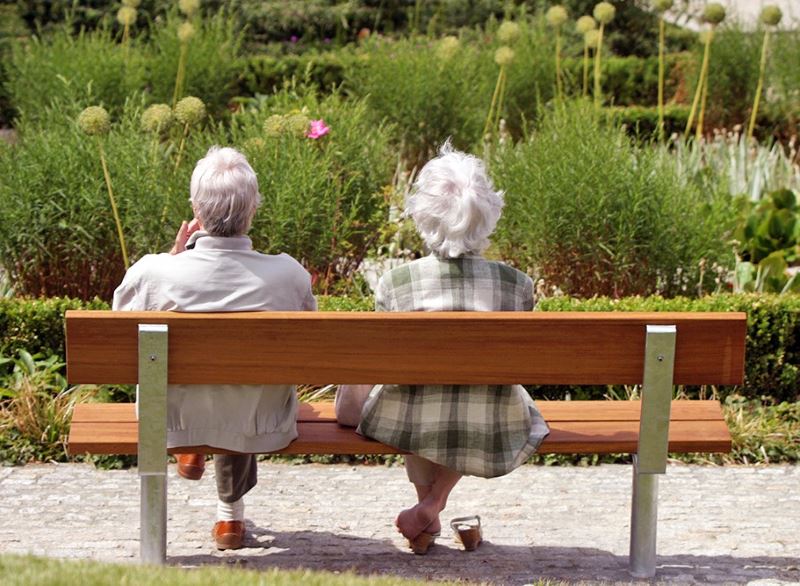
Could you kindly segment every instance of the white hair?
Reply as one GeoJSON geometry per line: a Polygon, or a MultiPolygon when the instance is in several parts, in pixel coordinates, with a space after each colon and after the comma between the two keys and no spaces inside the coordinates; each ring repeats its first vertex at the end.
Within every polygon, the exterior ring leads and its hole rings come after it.
{"type": "Polygon", "coordinates": [[[207,232],[213,236],[239,236],[248,233],[254,214],[261,202],[256,174],[243,154],[232,148],[212,146],[204,157],[198,161],[192,174],[190,188],[190,199],[196,215],[207,232]]]}
{"type": "Polygon", "coordinates": [[[489,246],[489,237],[495,229],[504,204],[503,191],[495,191],[491,180],[487,175],[484,163],[478,158],[453,149],[448,141],[441,148],[438,156],[427,163],[420,172],[406,201],[406,213],[412,217],[422,238],[427,246],[434,254],[447,258],[453,258],[466,254],[480,254],[489,246]]]}

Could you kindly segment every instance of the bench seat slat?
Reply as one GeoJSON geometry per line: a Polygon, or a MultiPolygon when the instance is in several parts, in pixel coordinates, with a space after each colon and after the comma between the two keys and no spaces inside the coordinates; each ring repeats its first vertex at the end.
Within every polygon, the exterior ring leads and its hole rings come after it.
{"type": "MultiPolygon", "coordinates": [[[[70,453],[136,454],[138,435],[137,424],[131,404],[126,406],[94,404],[77,406],[71,430],[69,444],[70,453]],[[106,408],[110,419],[100,420],[100,408],[106,408]]],[[[639,424],[636,420],[610,420],[560,421],[548,420],[552,432],[540,447],[540,453],[634,453],[637,448],[639,424]]],[[[357,435],[352,428],[344,428],[329,420],[298,422],[299,438],[278,454],[391,454],[402,453],[393,448],[357,435]]],[[[698,452],[717,453],[730,451],[731,441],[730,435],[720,413],[719,419],[685,420],[672,420],[670,427],[669,450],[673,452],[698,452]]],[[[221,452],[207,447],[183,448],[175,451],[221,452]]],[[[610,405],[615,402],[582,402],[593,406],[610,405]]],[[[553,405],[557,402],[541,402],[540,405],[553,405]]]]}
{"type": "MultiPolygon", "coordinates": [[[[539,400],[536,405],[548,422],[565,421],[639,421],[641,405],[639,401],[549,401],[539,400]]],[[[72,421],[79,423],[129,421],[135,418],[134,404],[126,403],[90,403],[76,406],[72,421]]],[[[671,403],[671,421],[686,421],[719,420],[723,417],[719,402],[714,400],[676,400],[671,403]]],[[[322,421],[336,422],[333,402],[322,401],[313,403],[300,403],[297,421],[303,422],[322,421]]]]}

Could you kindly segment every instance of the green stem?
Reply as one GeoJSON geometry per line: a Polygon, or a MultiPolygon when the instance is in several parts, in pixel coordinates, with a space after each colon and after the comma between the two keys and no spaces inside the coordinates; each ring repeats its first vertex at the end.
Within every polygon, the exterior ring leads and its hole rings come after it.
{"type": "Polygon", "coordinates": [[[713,36],[713,25],[709,35],[707,49],[708,47],[708,57],[706,64],[704,75],[701,99],[700,102],[700,111],[698,117],[698,122],[696,132],[696,140],[699,141],[703,136],[704,117],[706,108],[709,82],[710,47],[713,36]]]}
{"type": "Polygon", "coordinates": [[[764,81],[767,58],[769,34],[769,29],[765,30],[762,48],[759,77],[755,94],[753,107],[748,127],[747,134],[748,141],[752,139],[758,111],[764,81]]]}
{"type": "Polygon", "coordinates": [[[182,95],[185,76],[186,61],[188,50],[188,43],[181,43],[178,66],[174,91],[173,96],[173,108],[174,108],[180,95],[182,95]]]}
{"type": "Polygon", "coordinates": [[[589,65],[589,47],[588,43],[584,40],[583,66],[583,89],[582,94],[585,98],[588,94],[589,65]]]}
{"type": "Polygon", "coordinates": [[[497,81],[496,83],[487,117],[483,131],[482,136],[484,140],[489,132],[492,123],[494,111],[499,93],[503,72],[503,67],[501,66],[497,81]]]}
{"type": "Polygon", "coordinates": [[[563,101],[563,91],[561,75],[561,42],[560,27],[556,31],[556,53],[555,57],[556,73],[556,82],[557,94],[559,101],[563,101]]]}
{"type": "Polygon", "coordinates": [[[176,173],[180,164],[185,143],[185,141],[188,135],[189,127],[188,121],[185,125],[184,130],[182,135],[178,153],[173,173],[176,173]]]}
{"type": "Polygon", "coordinates": [[[695,116],[702,92],[708,66],[711,39],[713,35],[713,28],[709,31],[704,50],[704,54],[698,83],[687,123],[684,134],[684,138],[687,139],[691,131],[695,116]]]}
{"type": "Polygon", "coordinates": [[[98,149],[102,168],[115,222],[122,255],[126,271],[130,265],[125,241],[120,218],[115,198],[112,187],[111,180],[106,161],[102,143],[98,138],[98,149]]]}
{"type": "Polygon", "coordinates": [[[594,103],[596,108],[600,107],[602,103],[601,71],[601,52],[603,39],[604,23],[600,23],[597,46],[595,54],[594,71],[594,103]]]}
{"type": "Polygon", "coordinates": [[[664,61],[665,41],[665,22],[663,16],[659,19],[659,27],[658,82],[658,123],[657,132],[659,141],[663,141],[665,137],[664,120],[664,87],[665,65],[664,61]]]}
{"type": "Polygon", "coordinates": [[[505,71],[505,66],[502,66],[500,73],[501,82],[500,86],[500,90],[497,101],[497,107],[495,113],[494,129],[496,130],[499,129],[499,125],[503,106],[503,102],[505,97],[506,92],[507,78],[505,71]]]}
{"type": "Polygon", "coordinates": [[[125,23],[123,31],[123,36],[122,41],[124,57],[124,63],[127,65],[129,58],[129,25],[125,23]]]}

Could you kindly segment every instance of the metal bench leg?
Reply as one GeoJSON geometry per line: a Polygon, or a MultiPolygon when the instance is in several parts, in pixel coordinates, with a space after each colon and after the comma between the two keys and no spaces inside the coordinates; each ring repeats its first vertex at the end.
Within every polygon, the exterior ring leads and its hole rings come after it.
{"type": "Polygon", "coordinates": [[[167,361],[168,355],[168,329],[166,325],[139,325],[139,382],[137,402],[138,418],[138,467],[141,488],[140,511],[140,559],[143,564],[165,564],[166,558],[167,487],[166,424],[167,361]]]}
{"type": "Polygon", "coordinates": [[[631,514],[630,569],[631,575],[638,578],[650,578],[656,575],[657,516],[658,475],[665,473],[667,456],[676,333],[676,326],[647,326],[638,453],[634,456],[632,509],[631,514]]]}

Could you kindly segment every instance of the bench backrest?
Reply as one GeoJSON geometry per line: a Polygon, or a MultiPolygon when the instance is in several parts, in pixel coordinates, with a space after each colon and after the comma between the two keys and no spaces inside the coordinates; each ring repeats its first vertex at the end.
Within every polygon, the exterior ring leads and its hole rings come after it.
{"type": "Polygon", "coordinates": [[[642,384],[646,325],[675,325],[677,329],[673,383],[731,385],[743,382],[746,317],[745,313],[643,313],[529,312],[370,313],[300,312],[215,313],[68,311],[66,315],[68,377],[71,383],[135,384],[138,376],[138,324],[167,324],[169,340],[168,377],[173,384],[395,383],[416,384],[642,384]]]}

